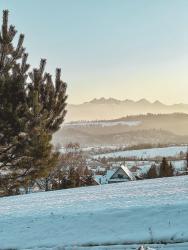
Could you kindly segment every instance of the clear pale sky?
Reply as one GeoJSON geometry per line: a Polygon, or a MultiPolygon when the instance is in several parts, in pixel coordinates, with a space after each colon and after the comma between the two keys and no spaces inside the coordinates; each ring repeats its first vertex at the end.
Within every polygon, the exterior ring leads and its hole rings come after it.
{"type": "Polygon", "coordinates": [[[25,33],[25,46],[29,54],[29,61],[32,66],[37,66],[41,57],[48,60],[47,70],[53,74],[56,66],[61,67],[63,72],[63,78],[68,84],[69,103],[81,103],[96,97],[112,97],[120,99],[132,99],[137,100],[143,98],[153,101],[157,99],[166,103],[176,103],[183,102],[188,103],[188,0],[26,0],[0,0],[0,9],[2,10],[6,8],[10,10],[10,23],[15,25],[18,31],[25,33]]]}

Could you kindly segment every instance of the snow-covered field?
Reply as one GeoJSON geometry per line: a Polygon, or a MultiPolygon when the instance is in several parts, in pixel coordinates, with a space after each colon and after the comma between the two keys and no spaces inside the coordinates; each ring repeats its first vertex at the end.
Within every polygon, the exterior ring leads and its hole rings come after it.
{"type": "Polygon", "coordinates": [[[137,126],[141,124],[141,121],[84,121],[82,122],[72,122],[66,123],[62,126],[75,127],[81,127],[96,126],[100,126],[104,127],[115,126],[121,125],[124,126],[124,125],[129,126],[137,126]]]}
{"type": "Polygon", "coordinates": [[[134,157],[139,159],[141,158],[148,159],[158,157],[165,157],[176,156],[180,155],[180,152],[186,153],[188,148],[187,146],[170,146],[172,147],[156,148],[145,149],[133,150],[121,151],[109,153],[95,155],[94,158],[104,157],[108,158],[112,157],[116,158],[117,157],[134,157]]]}
{"type": "Polygon", "coordinates": [[[21,196],[7,197],[0,199],[0,249],[85,249],[133,249],[137,249],[140,244],[147,244],[151,243],[151,247],[155,249],[162,249],[175,250],[188,249],[188,176],[177,177],[138,181],[81,188],[25,195],[21,196]],[[166,243],[162,246],[158,243],[166,243]]]}

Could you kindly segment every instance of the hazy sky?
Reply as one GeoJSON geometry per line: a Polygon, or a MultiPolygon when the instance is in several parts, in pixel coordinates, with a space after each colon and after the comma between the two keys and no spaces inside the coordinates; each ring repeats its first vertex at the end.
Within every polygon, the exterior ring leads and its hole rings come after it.
{"type": "Polygon", "coordinates": [[[112,97],[122,99],[135,99],[146,98],[151,101],[158,99],[166,103],[183,102],[188,103],[188,0],[26,0],[0,0],[0,10],[8,8],[10,12],[10,23],[14,24],[19,32],[26,33],[25,45],[29,54],[29,60],[32,66],[37,66],[41,57],[47,58],[48,62],[47,70],[53,74],[56,66],[61,67],[63,72],[63,80],[68,83],[69,103],[80,103],[96,97],[112,97]]]}

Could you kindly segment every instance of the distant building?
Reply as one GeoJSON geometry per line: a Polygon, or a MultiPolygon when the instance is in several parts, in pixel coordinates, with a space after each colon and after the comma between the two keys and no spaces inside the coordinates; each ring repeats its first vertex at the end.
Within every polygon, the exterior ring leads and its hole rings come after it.
{"type": "Polygon", "coordinates": [[[106,166],[106,165],[98,161],[91,159],[93,160],[90,159],[85,162],[87,162],[87,166],[93,169],[93,168],[97,169],[95,168],[105,168],[106,166]]]}
{"type": "Polygon", "coordinates": [[[140,168],[137,166],[131,166],[130,170],[133,174],[134,173],[135,176],[140,168]]]}
{"type": "Polygon", "coordinates": [[[112,168],[116,168],[121,166],[122,164],[122,162],[113,162],[111,165],[112,168]]]}
{"type": "Polygon", "coordinates": [[[132,181],[136,180],[135,176],[133,174],[128,168],[128,167],[122,165],[122,166],[119,167],[110,178],[109,177],[108,183],[117,183],[121,182],[132,181]]]}
{"type": "Polygon", "coordinates": [[[114,173],[116,171],[112,170],[107,170],[105,175],[97,175],[99,174],[94,175],[94,178],[97,183],[101,185],[106,184],[108,184],[108,182],[110,178],[114,173]]]}

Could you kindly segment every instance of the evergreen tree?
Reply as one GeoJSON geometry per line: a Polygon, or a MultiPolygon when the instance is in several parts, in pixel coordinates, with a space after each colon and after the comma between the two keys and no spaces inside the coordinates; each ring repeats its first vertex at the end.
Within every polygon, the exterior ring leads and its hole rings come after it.
{"type": "Polygon", "coordinates": [[[154,163],[149,170],[147,174],[147,178],[151,179],[154,178],[158,178],[159,177],[157,171],[157,167],[154,163]]]}
{"type": "Polygon", "coordinates": [[[174,173],[173,167],[171,163],[169,164],[166,158],[165,157],[162,159],[162,163],[160,165],[160,177],[168,177],[173,176],[173,171],[174,173]]]}
{"type": "Polygon", "coordinates": [[[174,168],[171,162],[170,161],[169,168],[169,176],[174,176],[174,168]]]}
{"type": "Polygon", "coordinates": [[[15,27],[13,26],[8,27],[8,12],[6,9],[3,13],[3,22],[0,34],[0,161],[1,163],[0,168],[1,172],[0,177],[1,186],[6,194],[10,194],[13,186],[16,191],[18,189],[17,182],[14,181],[18,166],[25,158],[22,150],[27,143],[25,139],[28,131],[28,120],[30,113],[27,103],[26,86],[27,71],[30,66],[26,63],[28,55],[25,52],[23,46],[24,35],[22,33],[20,36],[16,47],[13,46],[13,39],[16,33],[15,27]]]}
{"type": "Polygon", "coordinates": [[[31,72],[28,71],[29,67],[27,63],[27,55],[23,46],[24,34],[20,35],[17,46],[13,46],[13,39],[16,33],[14,26],[8,26],[8,10],[3,11],[3,20],[2,29],[0,33],[0,164],[0,189],[5,195],[19,193],[20,187],[28,188],[37,178],[48,178],[49,173],[56,166],[58,159],[58,154],[53,152],[51,142],[52,134],[58,130],[65,117],[66,111],[66,84],[61,79],[61,70],[57,68],[55,82],[53,82],[50,74],[44,72],[45,68],[46,60],[42,58],[39,68],[35,69],[31,72]],[[26,78],[30,77],[30,80],[26,78]]]}
{"type": "Polygon", "coordinates": [[[28,86],[28,100],[29,106],[32,111],[32,121],[30,129],[30,137],[31,139],[28,146],[29,147],[28,156],[33,160],[29,162],[30,166],[30,172],[27,176],[27,181],[26,186],[33,183],[37,178],[45,178],[46,186],[46,191],[48,190],[48,186],[49,176],[58,163],[58,158],[59,154],[56,152],[52,152],[52,145],[50,142],[52,138],[52,134],[58,130],[60,126],[64,119],[66,113],[65,109],[67,96],[65,95],[66,91],[66,85],[60,78],[61,71],[58,68],[56,71],[56,77],[54,85],[50,75],[44,72],[46,60],[42,59],[40,65],[39,69],[34,69],[33,72],[29,74],[31,81],[28,86]]]}
{"type": "Polygon", "coordinates": [[[188,173],[188,151],[187,149],[186,155],[185,166],[185,171],[187,175],[188,173]]]}
{"type": "Polygon", "coordinates": [[[84,171],[84,181],[86,186],[90,186],[94,184],[93,174],[91,170],[87,169],[89,168],[87,166],[84,171]]]}

